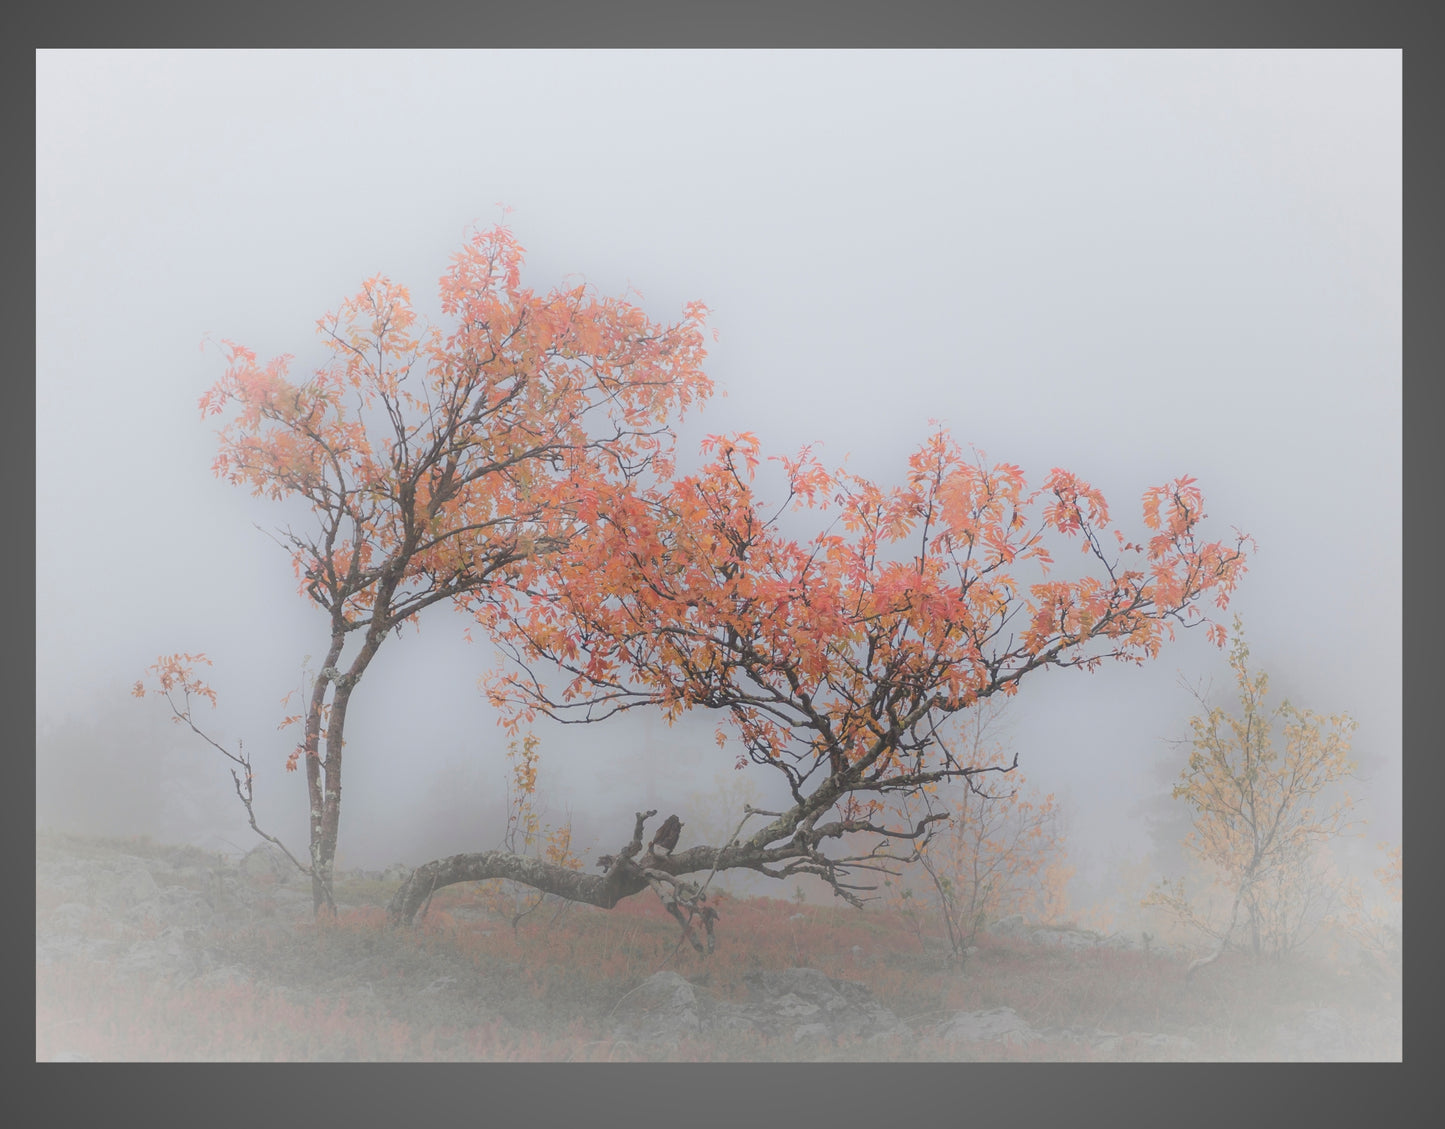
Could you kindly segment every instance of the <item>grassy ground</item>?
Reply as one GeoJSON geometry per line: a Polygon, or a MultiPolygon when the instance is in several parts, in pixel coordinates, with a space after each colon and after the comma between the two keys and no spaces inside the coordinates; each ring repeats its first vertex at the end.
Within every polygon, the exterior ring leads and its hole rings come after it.
{"type": "MultiPolygon", "coordinates": [[[[987,936],[962,971],[943,959],[941,942],[923,947],[906,922],[887,912],[759,898],[720,898],[717,952],[707,958],[679,945],[676,925],[652,898],[637,897],[612,910],[544,903],[513,928],[479,888],[454,887],[437,894],[419,928],[396,931],[385,926],[383,907],[396,883],[343,879],[336,890],[341,911],[335,921],[316,922],[299,909],[298,893],[259,878],[248,921],[187,936],[185,943],[211,969],[180,978],[165,968],[125,968],[116,959],[64,958],[37,963],[37,1061],[65,1052],[100,1060],[165,1061],[550,1061],[823,1059],[1068,1059],[1161,1057],[1151,1046],[1125,1039],[1105,1051],[1058,1036],[1023,1046],[940,1046],[925,1031],[956,1012],[1009,1006],[1039,1031],[1064,1028],[1185,1035],[1194,1045],[1187,1057],[1222,1060],[1289,1058],[1278,1046],[1278,1027],[1305,1018],[1311,1008],[1331,1008],[1360,1039],[1386,1057],[1399,1057],[1399,985],[1366,972],[1304,962],[1260,964],[1230,954],[1186,981],[1182,961],[1109,948],[1072,952],[987,936]],[[753,1041],[680,1044],[661,1053],[611,1039],[609,1013],[625,994],[658,969],[672,969],[720,998],[742,998],[748,971],[805,966],[864,984],[919,1035],[893,1044],[770,1046],[753,1041]]],[[[168,858],[180,883],[215,856],[152,844],[72,841],[67,849],[103,857],[109,851],[168,858]]],[[[126,942],[162,932],[155,922],[124,922],[98,912],[85,921],[86,932],[126,942]]],[[[37,934],[69,896],[37,881],[37,934]]]]}

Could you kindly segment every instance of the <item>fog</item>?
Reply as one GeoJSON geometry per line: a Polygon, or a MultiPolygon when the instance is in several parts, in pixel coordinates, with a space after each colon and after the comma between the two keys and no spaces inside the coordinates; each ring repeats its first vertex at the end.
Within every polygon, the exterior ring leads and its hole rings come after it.
{"type": "MultiPolygon", "coordinates": [[[[1059,465],[1098,485],[1126,533],[1139,530],[1143,489],[1187,473],[1204,489],[1211,538],[1247,530],[1259,546],[1235,598],[1257,666],[1297,705],[1354,715],[1368,846],[1401,837],[1401,57],[1399,52],[157,52],[39,51],[37,58],[37,822],[244,850],[254,844],[221,759],[128,690],[160,652],[205,651],[221,702],[202,719],[223,742],[244,741],[258,772],[258,814],[291,845],[305,847],[304,784],[286,772],[281,700],[326,645],[325,618],[297,595],[287,555],[267,536],[289,513],[212,477],[216,421],[200,419],[196,402],[224,367],[208,336],[295,358],[298,373],[321,359],[313,322],[378,271],[408,286],[421,312],[437,318],[436,280],[470,230],[505,218],[529,253],[523,282],[542,290],[579,275],[609,295],[633,286],[653,319],[673,319],[691,298],[711,307],[708,371],[722,393],[679,429],[684,453],[706,434],[749,429],[775,454],[815,442],[824,460],[894,483],[932,421],[1038,482],[1059,465]]],[[[498,845],[505,786],[505,739],[477,683],[496,658],[458,614],[439,606],[382,649],[351,705],[339,864],[373,866],[498,845]]],[[[1151,850],[1195,702],[1180,682],[1229,690],[1226,656],[1190,631],[1146,668],[1040,672],[1027,680],[1007,716],[1008,738],[1031,782],[1059,796],[1084,888],[1151,850]]],[[[572,816],[581,845],[616,848],[640,807],[678,811],[696,833],[742,788],[704,716],[670,729],[657,717],[565,728],[543,725],[542,793],[552,822],[572,816]]]]}

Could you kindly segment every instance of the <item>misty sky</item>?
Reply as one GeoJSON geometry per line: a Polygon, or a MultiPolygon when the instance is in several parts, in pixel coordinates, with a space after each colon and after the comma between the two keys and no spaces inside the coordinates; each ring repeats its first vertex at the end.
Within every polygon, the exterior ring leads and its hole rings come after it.
{"type": "MultiPolygon", "coordinates": [[[[378,271],[409,286],[420,311],[437,316],[436,280],[471,229],[505,218],[529,253],[523,282],[542,290],[579,275],[608,295],[633,287],[653,319],[672,320],[690,298],[712,308],[709,372],[724,393],[682,427],[684,450],[711,431],[752,430],[774,454],[815,442],[823,459],[894,483],[932,420],[1037,482],[1060,465],[1101,487],[1126,534],[1139,531],[1143,489],[1189,473],[1205,491],[1211,538],[1247,530],[1259,547],[1236,597],[1256,663],[1297,705],[1354,715],[1370,842],[1399,838],[1401,773],[1401,57],[1399,52],[790,52],[163,52],[39,51],[37,67],[37,687],[42,821],[103,803],[165,823],[152,833],[252,845],[221,763],[161,724],[163,705],[127,693],[159,652],[204,651],[215,660],[216,733],[252,751],[267,820],[292,843],[305,843],[303,783],[281,772],[292,739],[274,728],[306,657],[325,650],[325,619],[297,596],[286,553],[265,535],[288,514],[212,477],[215,422],[200,420],[196,400],[222,373],[221,337],[310,368],[323,354],[313,324],[378,271]]],[[[369,866],[497,845],[489,810],[503,788],[502,736],[476,686],[491,652],[462,642],[463,618],[436,607],[415,632],[387,642],[356,695],[350,716],[340,862],[369,866]]],[[[1035,674],[1008,711],[1009,738],[1030,780],[1060,796],[1081,861],[1097,868],[1148,849],[1145,820],[1176,773],[1193,701],[1178,680],[1229,688],[1225,657],[1194,631],[1149,667],[1035,674]]],[[[711,719],[670,731],[659,721],[544,731],[543,790],[615,848],[641,805],[679,809],[732,763],[711,746],[711,719]]]]}

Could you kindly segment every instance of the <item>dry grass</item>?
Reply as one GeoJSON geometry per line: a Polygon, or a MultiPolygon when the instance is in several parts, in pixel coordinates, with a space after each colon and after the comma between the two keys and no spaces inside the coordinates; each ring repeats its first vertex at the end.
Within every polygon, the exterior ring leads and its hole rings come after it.
{"type": "MultiPolygon", "coordinates": [[[[742,999],[748,972],[804,965],[863,985],[921,1035],[907,1042],[774,1048],[755,1041],[682,1042],[660,1057],[676,1060],[750,1060],[779,1057],[881,1061],[961,1057],[958,1048],[930,1044],[925,1031],[958,1011],[1010,1006],[1036,1029],[1063,1028],[1187,1035],[1203,1059],[1267,1058],[1270,1032],[1312,1007],[1332,1007],[1356,1028],[1399,1033],[1398,990],[1362,974],[1302,964],[1261,965],[1227,956],[1186,982],[1182,963],[1159,956],[1103,948],[1073,953],[987,935],[963,971],[943,960],[941,943],[925,952],[906,922],[880,910],[799,904],[764,898],[719,898],[718,950],[708,958],[679,945],[676,925],[653,899],[634,898],[611,911],[544,905],[514,929],[482,909],[474,891],[460,886],[440,892],[416,930],[390,930],[381,909],[393,883],[344,891],[372,902],[345,907],[335,921],[288,926],[267,919],[197,939],[217,965],[242,970],[244,980],[205,974],[182,981],[159,972],[120,972],[112,964],[68,958],[37,966],[36,1059],[67,1051],[103,1061],[627,1061],[660,1056],[609,1037],[608,1013],[625,993],[660,968],[672,969],[719,997],[742,999]]],[[[989,1045],[968,1053],[993,1059],[1078,1060],[1097,1056],[1087,1045],[1052,1039],[1020,1048],[989,1045]]],[[[37,885],[38,926],[59,897],[37,885]]],[[[86,931],[111,928],[100,914],[86,920],[86,931]]]]}

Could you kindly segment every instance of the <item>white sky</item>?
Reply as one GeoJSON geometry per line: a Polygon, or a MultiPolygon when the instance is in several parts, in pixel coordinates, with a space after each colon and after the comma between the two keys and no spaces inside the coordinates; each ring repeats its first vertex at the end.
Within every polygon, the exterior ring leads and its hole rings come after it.
{"type": "MultiPolygon", "coordinates": [[[[693,297],[713,308],[709,372],[726,392],[684,427],[687,446],[707,432],[753,430],[773,453],[819,442],[823,457],[892,482],[932,419],[1038,482],[1057,464],[1096,483],[1123,529],[1136,531],[1142,490],[1182,473],[1198,477],[1217,536],[1244,528],[1260,546],[1237,597],[1256,663],[1299,705],[1355,715],[1372,841],[1399,838],[1401,729],[1401,57],[1399,52],[149,52],[39,51],[37,69],[37,709],[42,745],[88,724],[99,738],[67,746],[59,780],[98,780],[131,811],[164,811],[173,835],[215,834],[250,847],[221,764],[152,744],[156,705],[126,694],[158,652],[203,649],[216,660],[217,732],[248,742],[277,830],[304,839],[302,785],[279,770],[291,742],[274,729],[282,696],[326,642],[320,616],[297,598],[286,555],[253,526],[276,527],[283,513],[213,479],[214,427],[195,407],[223,364],[207,333],[306,364],[320,355],[312,324],[377,271],[408,285],[423,312],[436,313],[435,281],[472,226],[506,218],[529,253],[525,281],[542,290],[576,273],[609,294],[633,285],[653,318],[670,319],[693,297]]],[[[475,685],[489,655],[460,641],[463,620],[437,608],[417,634],[389,642],[359,690],[351,716],[341,858],[367,865],[495,845],[477,806],[501,791],[501,736],[475,685]]],[[[1191,633],[1148,669],[1046,673],[1025,685],[1011,713],[1012,740],[1031,779],[1064,799],[1082,863],[1096,867],[1148,847],[1139,807],[1167,786],[1193,704],[1177,678],[1229,685],[1224,656],[1191,633]]],[[[729,761],[709,761],[710,724],[673,731],[638,723],[546,733],[543,788],[615,846],[636,807],[681,804],[729,761]]]]}

